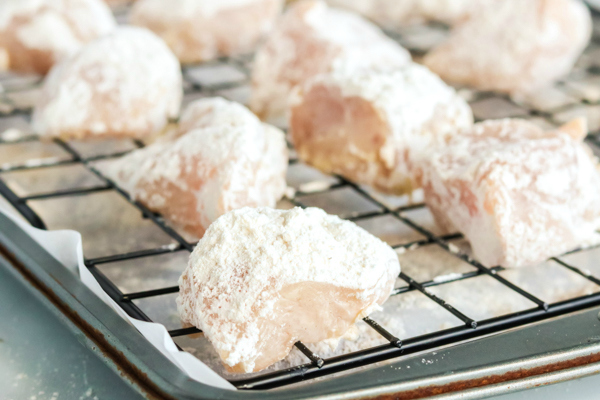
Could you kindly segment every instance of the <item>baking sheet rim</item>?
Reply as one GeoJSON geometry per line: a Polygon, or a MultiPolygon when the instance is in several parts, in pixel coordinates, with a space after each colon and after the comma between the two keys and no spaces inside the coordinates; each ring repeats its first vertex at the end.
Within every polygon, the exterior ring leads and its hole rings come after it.
{"type": "Polygon", "coordinates": [[[163,325],[156,323],[137,320],[129,316],[106,294],[97,281],[84,264],[83,256],[82,239],[80,233],[72,230],[46,231],[35,228],[17,216],[4,205],[0,203],[0,212],[8,217],[35,240],[41,246],[67,268],[78,274],[82,282],[97,296],[108,305],[122,318],[131,324],[155,347],[172,362],[188,375],[192,379],[201,383],[222,389],[237,390],[234,386],[197,358],[189,353],[179,350],[163,325]]]}

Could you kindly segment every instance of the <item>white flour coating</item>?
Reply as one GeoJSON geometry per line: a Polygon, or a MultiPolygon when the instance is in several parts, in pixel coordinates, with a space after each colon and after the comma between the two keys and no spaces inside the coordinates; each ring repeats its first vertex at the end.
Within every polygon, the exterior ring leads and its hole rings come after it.
{"type": "Polygon", "coordinates": [[[457,26],[452,32],[448,40],[432,50],[425,58],[425,64],[446,81],[475,87],[479,89],[519,93],[528,91],[545,85],[567,74],[570,70],[590,39],[592,28],[590,13],[587,7],[578,0],[485,0],[479,4],[468,21],[457,26]]]}
{"type": "Polygon", "coordinates": [[[476,259],[489,266],[519,267],[533,264],[575,248],[590,240],[600,225],[600,178],[596,161],[591,152],[580,140],[587,131],[581,121],[576,121],[556,131],[545,132],[535,125],[523,120],[498,120],[476,124],[471,134],[458,136],[449,146],[435,154],[428,169],[425,186],[426,201],[440,226],[447,229],[454,227],[463,233],[470,242],[476,259]]]}
{"type": "Polygon", "coordinates": [[[340,66],[358,69],[374,66],[400,66],[410,61],[410,54],[395,42],[387,37],[374,25],[354,14],[346,11],[329,8],[321,1],[309,1],[296,4],[287,11],[256,55],[252,73],[252,96],[250,102],[250,108],[263,118],[269,120],[281,120],[285,118],[290,94],[295,86],[319,74],[332,71],[340,66]]]}
{"type": "Polygon", "coordinates": [[[0,4],[0,29],[5,29],[15,16],[31,14],[41,8],[46,3],[50,2],[46,0],[3,0],[0,4]]]}
{"type": "Polygon", "coordinates": [[[438,21],[453,24],[468,16],[473,7],[482,0],[369,0],[327,0],[328,4],[335,7],[339,7],[351,10],[365,16],[373,21],[386,27],[393,28],[409,24],[420,23],[427,21],[438,21]]]}
{"type": "Polygon", "coordinates": [[[451,273],[449,274],[443,275],[439,275],[433,278],[433,282],[438,283],[442,283],[458,279],[463,275],[459,273],[451,273]]]}
{"type": "Polygon", "coordinates": [[[33,126],[37,133],[44,136],[58,136],[72,138],[115,136],[144,137],[162,129],[169,118],[177,116],[182,98],[182,79],[178,61],[162,41],[149,31],[141,28],[121,27],[110,34],[87,45],[75,55],[56,66],[47,77],[33,114],[33,126]]]}
{"type": "Polygon", "coordinates": [[[182,62],[187,63],[203,61],[221,56],[227,56],[254,51],[259,40],[271,29],[283,6],[283,0],[177,0],[173,1],[155,0],[137,0],[133,7],[129,18],[133,24],[146,27],[161,36],[182,62]]]}
{"type": "Polygon", "coordinates": [[[320,167],[323,161],[312,162],[319,155],[322,148],[316,133],[308,134],[309,142],[295,132],[295,107],[304,101],[311,102],[312,98],[302,96],[313,89],[325,87],[331,93],[340,93],[345,98],[360,98],[371,104],[387,128],[384,141],[374,158],[371,148],[363,149],[356,146],[346,147],[343,142],[349,133],[340,127],[339,146],[335,146],[337,155],[347,151],[347,156],[338,160],[323,154],[323,158],[332,163],[326,172],[335,172],[344,175],[351,171],[350,178],[359,182],[372,185],[381,190],[393,192],[407,180],[411,180],[410,189],[420,187],[422,162],[429,157],[432,149],[442,146],[463,130],[470,129],[473,123],[473,117],[470,107],[457,93],[426,68],[413,62],[400,67],[357,70],[352,66],[341,65],[331,73],[320,75],[308,81],[301,90],[297,90],[291,100],[292,112],[291,132],[299,155],[302,159],[320,167]]]}
{"type": "Polygon", "coordinates": [[[213,126],[238,127],[242,128],[250,126],[256,127],[260,122],[255,115],[250,112],[247,108],[238,103],[226,100],[222,98],[207,98],[195,101],[189,104],[183,111],[179,120],[178,129],[178,134],[181,135],[194,129],[198,129],[213,126]]]}
{"type": "Polygon", "coordinates": [[[46,13],[37,17],[30,23],[24,26],[17,31],[17,37],[27,48],[54,50],[63,54],[68,54],[72,53],[80,47],[81,43],[72,33],[68,24],[61,16],[54,14],[46,13]]]}
{"type": "Polygon", "coordinates": [[[74,53],[86,43],[108,33],[114,29],[116,25],[115,21],[109,9],[102,0],[3,0],[0,4],[0,48],[5,48],[13,60],[11,67],[18,70],[31,71],[45,73],[51,64],[60,60],[74,53]],[[26,52],[41,51],[48,54],[37,55],[33,53],[27,57],[26,52]],[[38,63],[44,65],[23,65],[31,57],[35,61],[28,61],[34,64],[38,63]]]}
{"type": "Polygon", "coordinates": [[[179,137],[173,140],[160,141],[123,157],[109,164],[104,171],[135,199],[142,202],[152,209],[161,213],[175,225],[182,226],[199,239],[213,220],[228,211],[246,206],[267,206],[274,207],[286,189],[287,151],[283,133],[276,128],[263,124],[248,110],[242,105],[219,98],[206,98],[191,103],[183,113],[179,137]]]}
{"type": "MultiPolygon", "coordinates": [[[[242,364],[246,372],[253,371],[255,359],[262,357],[257,351],[259,341],[271,332],[261,332],[261,320],[274,321],[285,316],[275,314],[282,290],[291,285],[302,283],[323,283],[339,288],[355,290],[356,299],[364,301],[362,312],[357,315],[357,320],[378,306],[377,301],[383,301],[389,296],[393,282],[401,270],[395,253],[388,245],[352,223],[327,214],[316,208],[284,210],[243,208],[226,214],[213,223],[190,257],[190,261],[180,280],[180,294],[177,300],[178,310],[182,320],[193,324],[202,330],[222,357],[227,354],[223,361],[230,366],[242,364]]],[[[327,321],[314,321],[316,325],[327,321]]]]}

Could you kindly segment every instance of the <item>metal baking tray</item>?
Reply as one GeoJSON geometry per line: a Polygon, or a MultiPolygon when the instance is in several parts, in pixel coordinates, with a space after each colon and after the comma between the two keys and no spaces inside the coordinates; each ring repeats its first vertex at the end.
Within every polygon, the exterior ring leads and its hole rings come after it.
{"type": "MultiPolygon", "coordinates": [[[[100,354],[127,375],[137,389],[149,397],[248,399],[255,398],[421,398],[434,395],[476,397],[574,378],[600,371],[600,273],[600,247],[580,249],[552,259],[539,266],[517,270],[487,268],[472,258],[468,244],[459,234],[440,236],[428,210],[417,197],[386,197],[339,177],[326,176],[291,157],[287,183],[295,189],[295,195],[280,202],[279,207],[317,206],[351,220],[397,248],[403,269],[393,294],[382,310],[361,322],[359,341],[345,341],[334,351],[319,345],[297,343],[289,358],[263,372],[243,375],[227,374],[207,340],[194,328],[182,327],[174,309],[178,278],[194,245],[158,215],[131,199],[102,174],[101,162],[145,145],[142,141],[114,140],[93,143],[39,140],[29,126],[31,106],[40,84],[39,78],[4,74],[0,78],[4,90],[0,95],[0,195],[35,228],[72,229],[82,232],[85,264],[106,291],[132,318],[163,323],[179,347],[191,352],[240,389],[236,392],[217,389],[193,381],[165,358],[133,328],[95,297],[78,279],[7,218],[0,215],[0,242],[3,267],[14,267],[30,280],[101,350],[100,354]]],[[[554,126],[582,114],[589,119],[591,132],[586,141],[600,155],[600,53],[599,18],[596,14],[594,39],[569,76],[553,87],[523,99],[460,88],[459,92],[470,102],[477,120],[507,117],[526,118],[545,126],[554,126]]],[[[218,95],[244,103],[248,99],[251,55],[183,67],[185,103],[201,97],[218,95]]],[[[442,26],[417,26],[389,34],[414,53],[415,59],[447,34],[442,26]]]]}

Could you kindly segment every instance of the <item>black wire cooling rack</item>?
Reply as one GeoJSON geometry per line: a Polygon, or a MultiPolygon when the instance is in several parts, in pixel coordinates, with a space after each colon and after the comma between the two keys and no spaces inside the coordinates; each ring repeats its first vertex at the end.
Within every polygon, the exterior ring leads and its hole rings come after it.
{"type": "MultiPolygon", "coordinates": [[[[289,200],[294,206],[305,207],[306,197],[348,189],[372,206],[369,211],[357,212],[352,210],[341,217],[358,222],[385,216],[395,219],[419,234],[422,239],[392,247],[409,251],[417,246],[431,245],[439,247],[471,266],[472,271],[453,275],[450,279],[418,281],[403,272],[392,295],[399,296],[416,290],[462,321],[461,325],[415,337],[399,338],[372,319],[366,317],[363,321],[385,339],[385,344],[329,358],[322,358],[300,342],[295,345],[306,357],[306,363],[298,366],[245,377],[241,375],[230,380],[239,389],[269,389],[340,372],[386,360],[494,333],[600,304],[600,292],[549,304],[501,275],[502,267],[488,268],[466,254],[452,247],[451,241],[462,237],[458,234],[439,236],[410,216],[410,211],[424,208],[424,204],[410,204],[395,208],[368,190],[341,177],[336,177],[334,182],[316,190],[305,191],[299,190],[289,200]],[[535,307],[480,321],[471,317],[434,294],[428,288],[483,276],[488,276],[516,294],[531,301],[535,307]]],[[[0,194],[35,227],[46,229],[45,221],[29,206],[31,201],[46,199],[63,199],[89,195],[98,192],[115,192],[139,212],[140,218],[148,219],[173,240],[176,244],[98,257],[85,257],[85,264],[107,293],[132,317],[151,322],[143,306],[135,305],[134,300],[154,298],[178,292],[178,286],[163,287],[151,290],[124,293],[97,267],[104,264],[129,260],[136,261],[169,253],[191,252],[196,244],[189,242],[158,215],[138,202],[132,200],[93,164],[99,160],[117,157],[130,151],[87,156],[74,145],[56,138],[53,142],[67,153],[66,157],[10,163],[0,162],[0,194]],[[25,170],[55,170],[64,165],[81,165],[97,178],[98,185],[19,196],[5,179],[5,174],[25,170]]],[[[478,119],[518,116],[556,125],[575,115],[587,115],[594,131],[586,140],[593,146],[600,148],[600,139],[596,131],[600,128],[600,39],[596,36],[569,78],[558,83],[550,94],[533,99],[517,100],[502,95],[463,90],[478,119]]],[[[236,97],[247,95],[251,56],[215,60],[200,66],[183,67],[185,101],[217,94],[236,97]],[[227,68],[228,78],[212,79],[211,68],[227,68]]],[[[3,75],[0,80],[4,90],[0,99],[0,126],[10,127],[14,119],[29,121],[31,109],[26,100],[40,84],[39,78],[3,75]]],[[[410,49],[417,57],[444,33],[441,27],[432,26],[411,28],[391,36],[410,49]]],[[[0,135],[0,146],[39,143],[39,138],[32,134],[0,135]]],[[[556,263],[600,287],[600,279],[558,257],[553,259],[556,263]]],[[[169,330],[172,338],[200,333],[195,327],[169,330]]],[[[132,141],[133,147],[143,147],[142,141],[132,141]]],[[[289,165],[299,164],[293,156],[289,165]]]]}

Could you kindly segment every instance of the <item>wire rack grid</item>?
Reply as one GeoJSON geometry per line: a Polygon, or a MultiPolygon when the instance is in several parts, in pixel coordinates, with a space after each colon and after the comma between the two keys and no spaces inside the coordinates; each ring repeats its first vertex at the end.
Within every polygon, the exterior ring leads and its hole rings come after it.
{"type": "MultiPolygon", "coordinates": [[[[370,206],[359,211],[349,209],[342,217],[359,223],[383,217],[394,219],[414,232],[419,239],[392,245],[399,253],[408,252],[420,246],[435,246],[468,264],[471,270],[440,279],[418,280],[405,272],[401,273],[393,297],[416,291],[461,321],[460,325],[412,337],[399,337],[368,316],[363,321],[384,339],[386,343],[324,359],[300,341],[294,345],[306,358],[305,364],[254,375],[229,378],[240,389],[271,389],[364,366],[505,330],[600,304],[600,278],[558,257],[551,259],[558,265],[599,287],[593,293],[548,303],[502,275],[503,267],[488,268],[472,258],[468,252],[457,248],[452,242],[461,238],[460,234],[440,235],[411,216],[411,212],[425,208],[424,204],[407,202],[398,206],[364,187],[338,176],[328,179],[325,185],[299,185],[294,195],[287,199],[292,206],[307,207],[314,196],[336,192],[359,197],[370,206]],[[517,295],[533,303],[533,307],[485,319],[478,319],[435,294],[432,288],[479,277],[487,276],[517,295]]],[[[0,194],[25,218],[35,227],[46,229],[46,222],[31,205],[33,201],[71,199],[103,192],[113,192],[137,210],[140,217],[148,220],[172,240],[172,244],[101,256],[85,256],[86,265],[104,289],[130,316],[147,321],[153,320],[135,300],[157,298],[178,292],[177,285],[124,293],[100,268],[104,264],[128,261],[134,262],[166,254],[191,252],[195,246],[160,216],[136,201],[104,175],[95,165],[97,161],[118,157],[145,144],[134,140],[126,150],[89,155],[73,142],[54,139],[53,144],[61,149],[63,156],[26,159],[16,162],[0,162],[0,194]],[[95,177],[95,184],[23,195],[17,192],[7,175],[21,171],[59,171],[61,166],[82,166],[95,177]]],[[[470,101],[477,119],[517,116],[554,126],[573,116],[582,114],[589,117],[593,131],[586,140],[594,149],[600,149],[600,138],[597,133],[600,128],[600,38],[596,33],[592,42],[570,77],[560,82],[549,92],[530,99],[516,100],[506,96],[460,89],[460,93],[470,101]]],[[[201,97],[220,95],[244,102],[247,95],[252,56],[219,59],[208,64],[183,66],[185,103],[201,97]]],[[[0,126],[5,130],[0,136],[0,156],[4,146],[36,146],[40,139],[23,124],[29,122],[32,100],[40,83],[40,78],[3,74],[0,80],[4,90],[0,99],[0,126]]],[[[444,28],[433,26],[417,27],[390,34],[417,57],[444,35],[444,28]]],[[[200,332],[195,327],[170,329],[169,334],[174,338],[185,336],[193,337],[200,332]]],[[[294,157],[293,149],[289,168],[302,164],[294,157]]],[[[103,235],[111,236],[108,228],[103,235]]]]}

